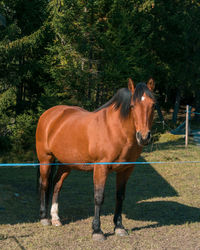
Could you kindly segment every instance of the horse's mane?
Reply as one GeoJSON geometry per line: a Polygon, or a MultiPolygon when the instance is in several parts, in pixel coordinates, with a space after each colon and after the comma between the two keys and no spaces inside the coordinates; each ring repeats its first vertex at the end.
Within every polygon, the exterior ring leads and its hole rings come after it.
{"type": "Polygon", "coordinates": [[[120,113],[123,118],[126,118],[128,116],[130,109],[131,99],[132,95],[130,90],[127,88],[122,88],[117,91],[117,92],[109,101],[100,107],[96,110],[93,112],[96,112],[103,109],[108,107],[114,104],[115,111],[116,109],[117,111],[120,107],[120,113]]]}
{"type": "Polygon", "coordinates": [[[116,110],[120,109],[120,114],[122,118],[127,118],[127,115],[128,117],[130,111],[131,99],[133,98],[133,103],[137,102],[135,101],[140,101],[144,93],[152,99],[154,99],[154,95],[153,94],[149,89],[145,83],[139,83],[138,85],[137,83],[133,97],[131,92],[128,88],[123,88],[119,89],[115,95],[106,103],[94,111],[95,112],[99,111],[110,106],[114,104],[114,106],[115,110],[116,110]]]}

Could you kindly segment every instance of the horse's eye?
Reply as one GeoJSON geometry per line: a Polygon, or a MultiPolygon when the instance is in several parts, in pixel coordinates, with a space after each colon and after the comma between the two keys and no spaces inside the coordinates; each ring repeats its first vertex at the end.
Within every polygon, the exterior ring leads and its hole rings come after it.
{"type": "Polygon", "coordinates": [[[134,106],[132,103],[130,106],[131,109],[135,107],[134,106]]]}
{"type": "Polygon", "coordinates": [[[152,106],[153,110],[155,108],[155,104],[153,104],[152,106]]]}

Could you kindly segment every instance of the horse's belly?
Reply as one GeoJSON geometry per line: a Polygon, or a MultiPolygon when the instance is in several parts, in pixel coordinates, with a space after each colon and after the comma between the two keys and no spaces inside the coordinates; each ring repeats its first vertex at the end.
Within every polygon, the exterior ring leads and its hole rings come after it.
{"type": "Polygon", "coordinates": [[[59,145],[55,147],[52,148],[52,152],[53,154],[60,162],[65,163],[83,163],[90,162],[91,159],[89,158],[87,153],[85,149],[80,147],[76,145],[70,145],[66,143],[65,144],[59,145]]]}

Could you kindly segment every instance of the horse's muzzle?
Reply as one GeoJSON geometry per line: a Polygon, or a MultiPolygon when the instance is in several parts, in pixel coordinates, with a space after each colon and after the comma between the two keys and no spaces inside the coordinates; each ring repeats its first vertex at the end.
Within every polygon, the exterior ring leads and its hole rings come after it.
{"type": "Polygon", "coordinates": [[[142,132],[136,132],[136,137],[137,141],[140,146],[145,146],[149,144],[151,140],[151,133],[149,130],[144,138],[141,133],[142,132]]]}

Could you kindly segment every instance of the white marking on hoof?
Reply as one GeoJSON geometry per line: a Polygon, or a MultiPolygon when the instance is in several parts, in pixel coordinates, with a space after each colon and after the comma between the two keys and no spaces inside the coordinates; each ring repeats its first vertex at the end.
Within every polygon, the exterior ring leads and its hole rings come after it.
{"type": "Polygon", "coordinates": [[[92,235],[92,239],[95,241],[102,241],[106,240],[106,236],[105,238],[104,234],[100,233],[95,233],[92,235]]]}
{"type": "Polygon", "coordinates": [[[62,224],[59,219],[55,220],[51,220],[53,226],[58,226],[56,227],[61,226],[62,226],[62,224]]]}
{"type": "Polygon", "coordinates": [[[41,219],[40,221],[43,226],[47,226],[51,225],[51,223],[49,219],[41,219]]]}
{"type": "Polygon", "coordinates": [[[126,230],[121,228],[116,228],[115,230],[115,234],[118,236],[127,236],[128,234],[126,230]]]}

